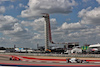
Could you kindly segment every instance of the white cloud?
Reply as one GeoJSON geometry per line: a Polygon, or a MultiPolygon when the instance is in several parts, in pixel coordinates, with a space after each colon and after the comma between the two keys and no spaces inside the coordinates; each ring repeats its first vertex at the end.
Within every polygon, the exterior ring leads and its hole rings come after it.
{"type": "Polygon", "coordinates": [[[34,33],[34,35],[33,40],[38,39],[39,40],[40,39],[44,39],[45,36],[42,34],[34,33]],[[42,35],[42,36],[41,37],[41,35],[42,35]]]}
{"type": "Polygon", "coordinates": [[[100,0],[96,0],[99,4],[100,4],[100,0]]]}
{"type": "Polygon", "coordinates": [[[19,3],[19,7],[23,7],[25,6],[21,3],[19,3]]]}
{"type": "MultiPolygon", "coordinates": [[[[100,19],[100,7],[96,7],[93,9],[90,7],[86,9],[82,9],[78,14],[78,17],[82,18],[79,22],[73,23],[69,23],[65,22],[60,26],[58,28],[57,24],[57,20],[54,18],[50,19],[51,23],[52,37],[54,42],[75,42],[86,43],[86,42],[90,43],[94,43],[99,42],[100,38],[100,27],[99,23],[100,19]],[[92,27],[90,25],[97,25],[92,27]]],[[[42,43],[44,46],[44,26],[45,20],[42,18],[36,19],[33,21],[21,21],[21,23],[17,23],[18,21],[17,19],[11,16],[4,16],[0,15],[0,32],[3,32],[3,35],[7,36],[6,38],[2,37],[1,39],[0,37],[0,43],[14,44],[14,43],[20,46],[21,45],[26,47],[30,47],[29,46],[30,45],[34,47],[38,42],[41,46],[42,43]],[[28,46],[26,45],[28,44],[28,46]]],[[[29,8],[28,6],[27,9],[22,11],[21,14],[22,17],[32,17],[37,15],[38,14],[46,12],[51,13],[49,14],[56,13],[63,13],[67,14],[72,11],[72,7],[76,5],[75,1],[67,0],[30,0],[28,4],[29,8]]],[[[24,5],[20,3],[19,6],[20,7],[25,7],[24,5]]],[[[84,0],[85,2],[87,1],[85,0],[84,0]]],[[[69,18],[68,20],[70,20],[69,18]]],[[[12,7],[13,9],[13,6],[12,7]]]]}
{"type": "Polygon", "coordinates": [[[100,22],[100,7],[95,7],[94,9],[90,9],[90,7],[86,9],[82,9],[79,13],[79,17],[82,18],[81,23],[84,24],[91,24],[96,25],[100,24],[99,20],[100,22]]]}
{"type": "Polygon", "coordinates": [[[20,24],[18,23],[19,21],[13,17],[11,16],[9,16],[5,15],[7,16],[0,15],[0,32],[1,32],[5,35],[12,37],[14,37],[16,40],[16,38],[19,39],[25,39],[23,38],[27,39],[31,39],[33,36],[30,31],[26,28],[25,28],[20,24]]]}
{"type": "Polygon", "coordinates": [[[87,3],[88,1],[92,1],[90,0],[83,0],[81,1],[87,3]]]}
{"type": "Polygon", "coordinates": [[[9,1],[14,2],[16,0],[0,0],[0,4],[2,4],[4,2],[9,1]]]}
{"type": "Polygon", "coordinates": [[[80,42],[80,44],[91,43],[89,44],[94,43],[99,43],[100,37],[100,21],[99,23],[100,19],[100,7],[96,7],[93,9],[91,9],[91,7],[86,8],[88,9],[82,9],[78,14],[79,17],[82,18],[79,22],[73,23],[69,23],[69,24],[66,22],[64,23],[54,31],[52,33],[53,38],[52,36],[53,40],[53,41],[60,42],[80,42]]]}
{"type": "Polygon", "coordinates": [[[79,22],[75,23],[69,23],[69,24],[66,22],[61,25],[61,27],[59,27],[55,32],[54,30],[55,34],[53,34],[54,37],[53,38],[55,41],[60,42],[58,39],[60,39],[62,42],[62,40],[66,42],[66,41],[69,42],[80,42],[82,44],[87,43],[91,43],[89,44],[94,43],[98,43],[100,38],[100,21],[99,23],[100,19],[100,7],[96,7],[93,9],[91,9],[91,7],[86,8],[88,9],[82,9],[78,14],[79,17],[82,18],[79,22]],[[58,32],[62,32],[63,33],[61,33],[58,32]],[[59,34],[58,34],[56,33],[60,33],[59,34]]]}
{"type": "Polygon", "coordinates": [[[26,26],[30,26],[34,29],[33,30],[39,31],[43,31],[44,29],[44,22],[45,22],[44,18],[38,18],[40,19],[36,19],[32,22],[27,21],[23,21],[20,23],[26,26]]]}
{"type": "Polygon", "coordinates": [[[8,30],[12,30],[13,25],[19,21],[11,16],[9,16],[5,15],[7,16],[0,15],[0,31],[8,30]]]}
{"type": "MultiPolygon", "coordinates": [[[[44,29],[45,19],[43,18],[38,18],[40,19],[36,19],[32,22],[27,21],[23,21],[20,23],[26,26],[30,26],[33,27],[33,30],[38,31],[44,31],[44,29]]],[[[52,18],[53,19],[50,19],[51,24],[50,22],[51,26],[51,29],[57,29],[57,25],[56,27],[57,22],[56,19],[52,18]]]]}
{"type": "Polygon", "coordinates": [[[14,5],[9,5],[9,8],[12,9],[14,8],[14,5]]]}
{"type": "MultiPolygon", "coordinates": [[[[16,46],[21,46],[21,44],[23,48],[23,44],[26,48],[26,46],[28,47],[30,47],[26,45],[29,44],[31,46],[37,46],[34,44],[38,44],[37,43],[41,45],[43,44],[44,46],[44,32],[43,34],[44,30],[43,30],[44,28],[44,22],[45,22],[43,18],[40,18],[33,21],[34,22],[30,21],[22,21],[21,24],[17,23],[15,23],[12,25],[11,26],[12,29],[6,30],[2,32],[7,36],[12,38],[9,39],[11,40],[7,39],[2,39],[2,43],[7,42],[5,43],[14,44],[14,43],[18,45],[16,46]],[[37,32],[39,31],[43,31],[42,34],[41,32],[37,32]],[[30,29],[33,28],[33,30],[30,29]],[[27,28],[30,27],[32,28],[27,28]],[[24,24],[24,28],[23,26],[24,24]],[[9,43],[10,42],[12,43],[9,43]]],[[[50,19],[51,23],[51,27],[53,26],[57,28],[52,28],[52,37],[54,42],[81,42],[81,44],[88,42],[88,43],[92,43],[99,42],[98,40],[99,40],[100,33],[99,29],[100,31],[100,26],[97,26],[93,28],[91,27],[88,28],[87,26],[85,29],[85,26],[79,22],[75,23],[69,23],[69,24],[65,22],[66,23],[64,23],[59,27],[56,26],[57,22],[55,18],[51,18],[53,19],[50,19]],[[92,39],[96,38],[95,39],[95,40],[92,39]]],[[[12,21],[12,19],[8,22],[8,26],[10,22],[13,21],[13,23],[15,18],[14,17],[12,21]]],[[[4,17],[6,16],[1,16],[4,17]]],[[[6,22],[7,24],[7,21],[6,22]]]]}
{"type": "Polygon", "coordinates": [[[73,0],[29,0],[28,6],[30,7],[28,8],[27,9],[22,11],[21,13],[21,17],[27,17],[40,16],[41,13],[50,13],[48,14],[55,13],[63,13],[67,14],[71,12],[72,10],[72,6],[75,6],[76,4],[77,3],[73,0]]]}
{"type": "MultiPolygon", "coordinates": [[[[74,29],[74,28],[73,26],[73,30],[69,29],[62,30],[64,29],[59,29],[59,31],[54,31],[52,32],[53,36],[52,34],[53,38],[52,36],[54,42],[80,42],[80,46],[82,44],[88,43],[92,44],[90,43],[98,43],[100,38],[99,35],[100,37],[100,33],[99,29],[100,31],[100,26],[95,26],[97,27],[91,27],[83,29],[77,29],[79,30],[74,29]],[[59,33],[59,34],[58,35],[58,33],[59,33]]],[[[74,25],[74,24],[73,23],[73,25],[74,25]]],[[[69,27],[69,26],[68,25],[68,27],[69,27]]]]}
{"type": "Polygon", "coordinates": [[[17,0],[10,0],[11,2],[15,2],[17,0]]]}
{"type": "Polygon", "coordinates": [[[21,26],[19,23],[15,23],[13,27],[13,30],[6,30],[5,29],[4,34],[8,35],[13,36],[19,39],[30,39],[34,36],[31,35],[31,31],[30,33],[29,30],[21,26]]]}
{"type": "Polygon", "coordinates": [[[80,12],[79,10],[78,17],[82,17],[86,15],[84,14],[92,8],[90,7],[86,8],[88,9],[82,9],[80,12]]]}
{"type": "Polygon", "coordinates": [[[12,2],[16,0],[0,0],[1,2],[6,1],[11,1],[12,2]]]}
{"type": "Polygon", "coordinates": [[[5,8],[4,6],[0,6],[0,13],[4,13],[6,9],[5,8]]]}
{"type": "Polygon", "coordinates": [[[21,3],[19,3],[19,7],[27,8],[29,8],[21,3]]]}
{"type": "Polygon", "coordinates": [[[22,47],[24,43],[24,47],[26,44],[26,47],[28,43],[31,44],[33,44],[29,42],[32,41],[29,39],[32,39],[34,35],[33,33],[32,35],[32,32],[26,28],[25,28],[19,23],[18,22],[20,21],[11,16],[5,15],[6,16],[0,15],[0,31],[2,34],[2,38],[0,40],[0,44],[1,42],[2,46],[7,46],[5,47],[14,46],[12,45],[16,44],[20,46],[21,45],[22,47]]]}
{"type": "MultiPolygon", "coordinates": [[[[36,31],[38,33],[33,33],[34,37],[33,35],[33,38],[31,39],[33,44],[33,41],[35,43],[36,42],[42,44],[44,44],[44,36],[45,38],[44,33],[44,27],[45,19],[43,18],[38,18],[40,19],[36,19],[32,22],[28,21],[22,21],[21,24],[27,27],[33,28],[33,30],[29,29],[33,32],[36,31]]],[[[52,29],[50,30],[54,30],[57,29],[57,25],[56,27],[57,22],[55,18],[51,18],[53,19],[50,19],[51,23],[51,27],[52,29]]]]}
{"type": "Polygon", "coordinates": [[[80,30],[78,29],[84,29],[86,27],[82,25],[78,22],[76,23],[69,23],[69,24],[65,22],[65,23],[62,24],[61,29],[72,30],[78,30],[76,29],[80,30]]]}

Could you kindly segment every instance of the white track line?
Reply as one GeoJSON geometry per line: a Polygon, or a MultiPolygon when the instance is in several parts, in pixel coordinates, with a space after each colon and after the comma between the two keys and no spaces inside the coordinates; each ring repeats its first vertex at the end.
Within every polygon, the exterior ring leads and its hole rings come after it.
{"type": "Polygon", "coordinates": [[[96,63],[100,63],[100,62],[93,62],[96,63]]]}
{"type": "Polygon", "coordinates": [[[53,63],[53,61],[45,61],[48,63],[53,63]]]}
{"type": "Polygon", "coordinates": [[[61,61],[58,63],[66,63],[66,61],[61,61]]]}

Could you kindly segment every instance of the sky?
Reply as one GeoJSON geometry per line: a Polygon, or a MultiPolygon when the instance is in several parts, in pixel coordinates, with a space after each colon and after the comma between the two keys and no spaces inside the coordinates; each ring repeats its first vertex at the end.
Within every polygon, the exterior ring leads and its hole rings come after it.
{"type": "MultiPolygon", "coordinates": [[[[39,46],[43,46],[45,45],[44,26],[45,21],[41,13],[48,13],[50,16],[51,30],[52,36],[52,40],[57,43],[60,42],[60,43],[69,42],[79,42],[79,45],[100,43],[100,0],[0,0],[0,47],[12,47],[15,45],[17,46],[15,47],[20,47],[37,48],[37,44],[41,45],[39,46]]],[[[63,46],[63,44],[57,45],[56,43],[56,46],[63,46]]],[[[49,45],[55,45],[50,43],[49,43],[49,45]]]]}

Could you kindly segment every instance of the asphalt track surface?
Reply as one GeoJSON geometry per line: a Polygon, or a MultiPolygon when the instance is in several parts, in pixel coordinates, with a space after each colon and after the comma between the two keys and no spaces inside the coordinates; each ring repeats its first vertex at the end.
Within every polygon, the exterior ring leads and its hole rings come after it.
{"type": "Polygon", "coordinates": [[[7,56],[0,56],[0,65],[3,66],[13,66],[11,65],[16,66],[21,67],[19,66],[26,67],[24,66],[28,67],[32,67],[30,66],[35,67],[37,66],[38,67],[42,66],[43,67],[43,66],[48,67],[64,67],[62,66],[67,67],[100,67],[100,63],[83,63],[85,64],[77,63],[52,63],[38,62],[34,62],[20,61],[13,61],[9,60],[9,56],[5,57],[7,56]]]}

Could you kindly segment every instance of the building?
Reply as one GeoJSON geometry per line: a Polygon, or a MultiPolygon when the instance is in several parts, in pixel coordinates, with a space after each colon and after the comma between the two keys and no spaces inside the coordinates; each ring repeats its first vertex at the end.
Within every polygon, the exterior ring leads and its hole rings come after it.
{"type": "Polygon", "coordinates": [[[96,54],[94,53],[99,54],[100,54],[100,44],[98,43],[99,44],[94,44],[89,46],[88,50],[85,52],[90,53],[94,54],[92,53],[96,54]]]}
{"type": "Polygon", "coordinates": [[[0,53],[2,53],[6,52],[6,48],[2,47],[0,47],[0,53]]]}
{"type": "Polygon", "coordinates": [[[66,43],[68,44],[64,45],[64,48],[65,52],[63,52],[69,54],[70,53],[74,53],[78,51],[74,51],[79,49],[75,47],[79,46],[79,42],[73,42],[71,43],[66,43]]]}

